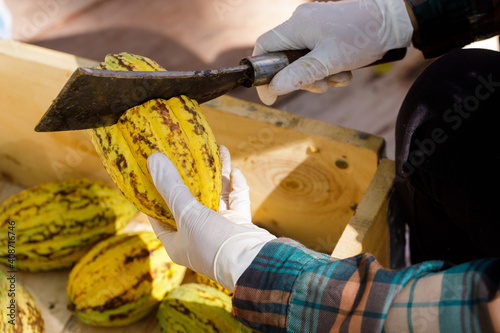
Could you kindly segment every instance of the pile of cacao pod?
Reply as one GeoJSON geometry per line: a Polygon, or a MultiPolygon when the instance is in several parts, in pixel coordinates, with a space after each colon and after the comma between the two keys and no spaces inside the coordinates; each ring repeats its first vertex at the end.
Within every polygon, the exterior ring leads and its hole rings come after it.
{"type": "Polygon", "coordinates": [[[12,315],[12,322],[2,320],[2,332],[44,332],[44,321],[33,297],[17,280],[16,272],[34,272],[47,271],[72,267],[79,260],[96,244],[120,232],[138,213],[138,209],[119,192],[103,182],[87,179],[66,179],[68,180],[48,182],[29,188],[9,197],[0,204],[0,262],[6,267],[7,277],[0,277],[0,315],[5,319],[12,315]],[[4,285],[9,281],[9,285],[4,285]]]}

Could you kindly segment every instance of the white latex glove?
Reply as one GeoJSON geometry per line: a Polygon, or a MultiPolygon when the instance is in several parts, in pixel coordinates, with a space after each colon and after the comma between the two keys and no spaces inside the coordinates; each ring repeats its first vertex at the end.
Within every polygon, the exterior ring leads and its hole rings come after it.
{"type": "Polygon", "coordinates": [[[329,86],[344,86],[349,84],[352,76],[350,71],[370,64],[383,57],[388,50],[410,46],[413,29],[405,4],[403,0],[343,0],[345,1],[308,3],[298,6],[290,19],[259,37],[254,48],[253,55],[259,55],[270,52],[297,49],[311,49],[309,53],[283,69],[273,78],[269,85],[257,87],[258,94],[263,103],[270,105],[276,100],[277,96],[299,89],[325,93],[329,86]]]}
{"type": "Polygon", "coordinates": [[[148,218],[158,238],[164,246],[171,259],[176,263],[189,268],[210,278],[229,290],[233,291],[237,280],[267,242],[276,238],[267,231],[254,225],[251,221],[249,190],[245,177],[238,169],[231,170],[230,155],[226,147],[220,145],[220,150],[223,166],[223,185],[219,213],[207,208],[196,200],[184,184],[172,162],[164,154],[158,153],[151,154],[148,159],[148,168],[155,185],[165,200],[174,216],[177,226],[177,232],[171,227],[152,218],[148,218]]]}

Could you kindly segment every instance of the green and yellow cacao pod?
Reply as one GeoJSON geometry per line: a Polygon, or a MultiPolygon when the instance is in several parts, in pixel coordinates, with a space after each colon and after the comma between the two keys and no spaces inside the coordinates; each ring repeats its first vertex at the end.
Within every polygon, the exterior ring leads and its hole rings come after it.
{"type": "MultiPolygon", "coordinates": [[[[211,129],[197,102],[185,96],[178,96],[168,100],[154,99],[126,111],[115,125],[88,130],[94,146],[112,180],[127,198],[142,212],[164,223],[176,227],[174,219],[165,202],[155,187],[147,167],[147,158],[154,152],[161,152],[168,156],[179,172],[181,177],[197,200],[209,208],[218,211],[222,182],[220,153],[211,129]]],[[[150,59],[128,53],[121,53],[113,55],[108,55],[98,68],[112,70],[139,71],[161,71],[166,70],[150,59]]]]}
{"type": "Polygon", "coordinates": [[[196,281],[197,283],[207,285],[215,288],[221,291],[230,296],[232,296],[233,293],[229,290],[225,288],[218,283],[216,282],[204,275],[196,272],[194,272],[194,273],[196,277],[196,281]]]}
{"type": "Polygon", "coordinates": [[[45,333],[44,321],[35,301],[29,292],[17,281],[17,277],[0,270],[0,332],[5,333],[45,333]]]}
{"type": "Polygon", "coordinates": [[[223,292],[210,286],[197,283],[187,283],[179,286],[167,294],[161,303],[157,315],[158,320],[162,332],[183,332],[187,333],[196,332],[255,332],[235,319],[231,312],[232,306],[231,297],[223,292]]]}
{"type": "Polygon", "coordinates": [[[153,232],[139,232],[137,233],[126,233],[110,237],[94,246],[74,267],[70,273],[67,287],[68,307],[84,323],[97,326],[123,326],[138,321],[152,311],[169,291],[178,286],[182,281],[186,272],[186,268],[172,262],[161,243],[153,232]]]}
{"type": "Polygon", "coordinates": [[[43,271],[71,267],[95,244],[123,229],[138,213],[137,208],[131,203],[117,190],[100,181],[85,179],[68,179],[68,180],[49,182],[26,189],[10,197],[0,204],[0,262],[10,266],[15,263],[16,268],[23,271],[43,271]]]}

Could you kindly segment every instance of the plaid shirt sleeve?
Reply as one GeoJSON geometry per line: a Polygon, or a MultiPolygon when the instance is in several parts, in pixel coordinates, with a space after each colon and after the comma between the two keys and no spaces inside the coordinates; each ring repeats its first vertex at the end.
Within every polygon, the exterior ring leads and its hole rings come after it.
{"type": "Polygon", "coordinates": [[[413,43],[415,47],[421,50],[426,58],[432,58],[443,54],[453,48],[462,47],[472,42],[488,38],[500,34],[500,0],[406,0],[412,11],[418,26],[414,33],[413,39],[413,43]]]}
{"type": "Polygon", "coordinates": [[[252,328],[265,332],[431,332],[439,331],[462,332],[500,332],[500,259],[485,259],[455,266],[439,261],[426,262],[400,270],[385,270],[372,255],[364,253],[351,258],[340,260],[308,249],[290,239],[280,238],[266,244],[238,281],[233,296],[233,313],[241,321],[252,328]]]}

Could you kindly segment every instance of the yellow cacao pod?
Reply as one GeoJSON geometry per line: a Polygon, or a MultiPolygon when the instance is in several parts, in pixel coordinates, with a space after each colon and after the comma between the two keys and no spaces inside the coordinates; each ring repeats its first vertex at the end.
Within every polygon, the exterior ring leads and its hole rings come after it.
{"type": "Polygon", "coordinates": [[[161,243],[153,232],[139,232],[137,233],[126,233],[113,236],[95,245],[74,267],[70,273],[66,292],[69,302],[68,308],[84,323],[97,326],[124,326],[139,320],[151,312],[164,297],[166,293],[179,285],[182,281],[186,272],[186,268],[172,262],[161,243]]]}
{"type": "MultiPolygon", "coordinates": [[[[111,178],[126,197],[142,212],[164,223],[176,227],[175,221],[168,207],[154,185],[147,168],[147,158],[154,152],[161,152],[168,156],[178,170],[183,181],[197,200],[209,208],[218,211],[222,182],[220,153],[211,129],[197,102],[185,96],[178,96],[168,100],[154,99],[126,111],[115,125],[88,130],[95,148],[111,178]]],[[[98,67],[103,69],[114,70],[145,71],[160,71],[165,70],[151,59],[127,53],[109,55],[98,67]]]]}
{"type": "Polygon", "coordinates": [[[196,332],[255,332],[241,323],[231,313],[232,306],[231,297],[221,291],[207,285],[195,283],[187,283],[179,286],[166,295],[165,299],[161,303],[157,315],[160,327],[162,332],[183,332],[187,333],[196,332]]]}
{"type": "Polygon", "coordinates": [[[102,182],[88,179],[68,179],[68,180],[49,182],[26,189],[10,197],[0,204],[0,261],[8,266],[14,266],[21,271],[44,271],[70,267],[90,249],[93,245],[123,229],[138,213],[137,208],[131,203],[117,190],[102,182]]]}
{"type": "Polygon", "coordinates": [[[218,283],[216,282],[204,275],[196,272],[194,272],[194,273],[196,277],[196,281],[197,283],[207,285],[215,288],[221,291],[230,296],[232,296],[233,293],[229,290],[225,288],[218,283]]]}
{"type": "Polygon", "coordinates": [[[17,280],[17,275],[0,270],[0,332],[5,333],[15,333],[19,332],[28,333],[45,333],[44,321],[35,301],[29,292],[17,280]]]}

